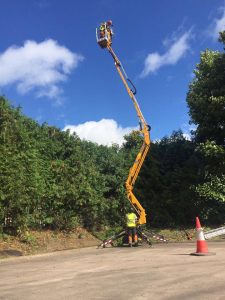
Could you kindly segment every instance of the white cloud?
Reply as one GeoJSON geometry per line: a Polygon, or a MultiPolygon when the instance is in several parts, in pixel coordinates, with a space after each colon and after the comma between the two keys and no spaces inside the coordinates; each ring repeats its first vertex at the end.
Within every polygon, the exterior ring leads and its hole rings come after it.
{"type": "Polygon", "coordinates": [[[187,133],[183,133],[183,136],[185,140],[191,141],[191,134],[187,133]]]}
{"type": "Polygon", "coordinates": [[[124,141],[124,135],[128,134],[133,130],[137,130],[137,128],[135,127],[130,127],[122,128],[122,127],[118,125],[116,121],[112,119],[103,119],[99,121],[92,121],[86,122],[82,124],[76,125],[68,125],[62,130],[67,130],[69,129],[71,133],[75,132],[80,138],[86,140],[97,143],[98,144],[110,146],[114,143],[120,144],[121,146],[124,141]]]}
{"type": "Polygon", "coordinates": [[[192,138],[192,132],[195,132],[197,127],[196,125],[192,124],[191,125],[186,123],[185,122],[182,126],[182,129],[181,127],[183,134],[183,136],[185,139],[190,141],[192,138]]]}
{"type": "MultiPolygon", "coordinates": [[[[145,60],[144,65],[144,69],[141,74],[141,77],[146,77],[149,73],[153,73],[163,66],[166,65],[173,65],[177,63],[182,57],[184,57],[187,51],[190,47],[189,45],[189,41],[191,37],[191,30],[188,30],[190,31],[184,33],[180,38],[174,40],[167,51],[163,54],[161,56],[158,52],[148,54],[147,58],[145,60]]],[[[168,44],[167,42],[166,45],[168,44]]]]}
{"type": "Polygon", "coordinates": [[[225,29],[225,6],[220,9],[221,13],[221,17],[219,18],[214,19],[214,20],[209,29],[209,35],[211,35],[214,39],[218,39],[219,35],[220,30],[221,31],[224,31],[225,29]]]}
{"type": "Polygon", "coordinates": [[[20,47],[13,46],[9,48],[3,53],[0,54],[0,87],[14,84],[20,94],[24,94],[34,90],[37,97],[41,97],[46,96],[50,98],[55,98],[62,93],[62,89],[59,87],[59,83],[66,81],[68,76],[73,69],[77,67],[79,62],[83,60],[83,58],[80,54],[73,53],[65,47],[60,45],[55,41],[51,39],[38,43],[34,41],[28,40],[20,47]]]}

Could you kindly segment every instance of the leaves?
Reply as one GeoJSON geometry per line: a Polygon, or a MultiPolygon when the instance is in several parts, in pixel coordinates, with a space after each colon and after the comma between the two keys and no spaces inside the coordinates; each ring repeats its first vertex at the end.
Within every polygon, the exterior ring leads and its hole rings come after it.
{"type": "Polygon", "coordinates": [[[220,201],[225,202],[225,175],[223,175],[220,177],[216,176],[210,176],[209,180],[205,183],[201,185],[196,187],[196,190],[201,197],[206,198],[212,200],[220,201]]]}
{"type": "MultiPolygon", "coordinates": [[[[225,183],[224,179],[225,169],[225,71],[225,55],[223,52],[207,50],[201,54],[201,59],[195,70],[195,77],[190,86],[187,98],[189,108],[189,112],[192,120],[197,126],[195,138],[197,143],[196,148],[196,153],[199,153],[202,163],[199,172],[203,175],[199,183],[192,187],[198,198],[197,202],[202,208],[203,214],[205,218],[214,223],[224,219],[225,215],[224,201],[225,199],[225,183]]],[[[225,40],[225,32],[221,32],[219,41],[224,44],[225,40]]]]}

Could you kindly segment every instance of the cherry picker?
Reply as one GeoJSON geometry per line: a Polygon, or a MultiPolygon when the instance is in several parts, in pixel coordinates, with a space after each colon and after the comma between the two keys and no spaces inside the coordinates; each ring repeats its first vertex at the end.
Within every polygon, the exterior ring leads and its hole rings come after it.
{"type": "MultiPolygon", "coordinates": [[[[137,178],[145,159],[147,154],[150,147],[150,126],[146,122],[144,117],[140,109],[139,105],[135,96],[136,92],[136,88],[132,82],[128,77],[120,61],[111,47],[112,45],[113,32],[112,27],[112,22],[111,20],[101,23],[100,27],[96,29],[96,37],[98,45],[103,49],[107,49],[111,55],[114,61],[115,66],[124,85],[133,103],[139,119],[140,128],[140,132],[143,137],[143,143],[141,148],[137,155],[134,163],[130,169],[128,177],[125,184],[126,188],[127,197],[135,211],[138,217],[137,225],[137,232],[140,239],[146,242],[150,245],[152,245],[150,238],[155,238],[161,241],[166,241],[163,236],[155,234],[152,231],[142,230],[141,225],[146,224],[146,215],[145,210],[140,203],[136,197],[133,192],[135,182],[137,178]]],[[[104,247],[109,244],[113,245],[113,241],[126,235],[126,231],[121,232],[103,241],[100,246],[104,247]]]]}

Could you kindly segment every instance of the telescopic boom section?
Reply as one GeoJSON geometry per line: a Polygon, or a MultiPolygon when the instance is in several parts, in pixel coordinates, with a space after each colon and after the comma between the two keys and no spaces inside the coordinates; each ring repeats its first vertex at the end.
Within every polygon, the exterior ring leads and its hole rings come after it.
{"type": "Polygon", "coordinates": [[[138,220],[138,224],[141,225],[146,223],[146,215],[145,210],[135,196],[133,192],[134,185],[143,164],[147,154],[150,147],[150,137],[149,130],[150,132],[150,127],[146,122],[138,104],[137,100],[135,96],[136,91],[134,91],[130,88],[128,83],[131,83],[134,88],[132,82],[128,78],[124,69],[121,63],[111,47],[113,33],[109,31],[111,30],[112,22],[108,21],[109,22],[104,23],[106,28],[105,39],[102,33],[99,39],[98,37],[98,29],[96,29],[96,33],[97,41],[101,48],[107,48],[114,60],[116,68],[119,74],[126,89],[128,94],[133,102],[135,108],[139,119],[140,127],[140,132],[143,136],[143,143],[141,148],[139,152],[136,157],[135,161],[131,168],[130,168],[128,177],[125,184],[126,188],[127,194],[128,199],[136,211],[139,217],[138,220]],[[111,22],[110,26],[106,26],[111,22]]]}

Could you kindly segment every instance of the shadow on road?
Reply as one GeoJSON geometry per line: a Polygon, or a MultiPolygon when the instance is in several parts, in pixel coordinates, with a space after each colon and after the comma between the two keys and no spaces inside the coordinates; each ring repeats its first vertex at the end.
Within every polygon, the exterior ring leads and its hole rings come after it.
{"type": "Polygon", "coordinates": [[[7,256],[11,256],[16,257],[21,256],[23,255],[21,251],[10,249],[8,250],[1,250],[0,252],[0,256],[5,256],[3,257],[7,256]]]}

